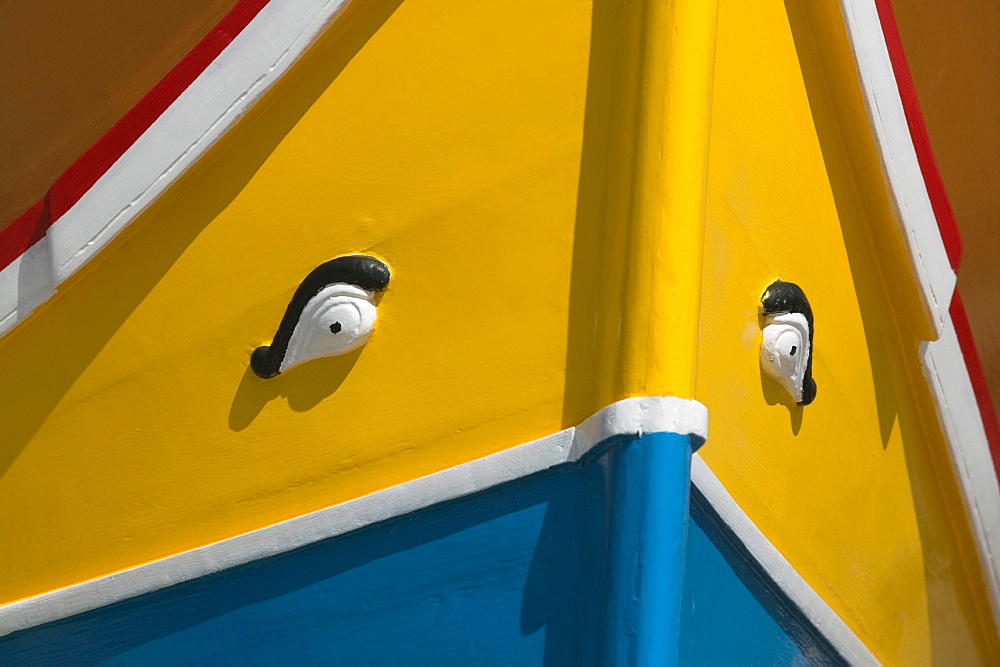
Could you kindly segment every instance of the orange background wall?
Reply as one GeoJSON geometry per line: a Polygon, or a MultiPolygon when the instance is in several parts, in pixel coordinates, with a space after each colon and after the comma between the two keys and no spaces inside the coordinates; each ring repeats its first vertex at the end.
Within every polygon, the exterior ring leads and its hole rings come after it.
{"type": "Polygon", "coordinates": [[[933,149],[965,245],[959,276],[959,286],[992,396],[1000,399],[1000,290],[1000,185],[997,178],[1000,173],[1000,2],[985,0],[893,0],[892,6],[933,149]]]}
{"type": "Polygon", "coordinates": [[[51,4],[29,0],[14,0],[0,3],[0,187],[0,230],[42,197],[53,181],[130,109],[205,36],[237,0],[108,0],[51,4]]]}

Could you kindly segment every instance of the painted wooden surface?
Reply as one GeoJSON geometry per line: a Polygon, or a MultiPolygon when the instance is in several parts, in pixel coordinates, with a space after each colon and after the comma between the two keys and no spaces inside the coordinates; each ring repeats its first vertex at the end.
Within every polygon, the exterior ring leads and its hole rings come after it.
{"type": "Polygon", "coordinates": [[[680,665],[819,665],[848,664],[774,585],[715,515],[711,507],[697,492],[693,492],[688,528],[681,627],[680,665]]]}
{"type": "MultiPolygon", "coordinates": [[[[0,639],[0,654],[8,664],[92,664],[174,664],[179,658],[196,665],[238,659],[251,665],[289,660],[324,662],[333,655],[346,665],[404,661],[408,664],[620,664],[600,661],[602,642],[608,641],[601,615],[591,605],[608,595],[601,572],[613,555],[606,550],[601,524],[607,502],[615,503],[603,477],[616,467],[590,464],[566,467],[389,521],[280,556],[250,564],[96,611],[0,639]]],[[[692,494],[679,622],[679,664],[844,664],[832,647],[759,569],[699,495],[692,494]]],[[[682,474],[668,482],[655,473],[655,492],[664,500],[677,497],[686,484],[679,460],[668,461],[682,474]]],[[[663,638],[670,636],[670,625],[662,617],[651,627],[663,638]]],[[[676,526],[654,514],[675,537],[676,526]]]]}
{"type": "Polygon", "coordinates": [[[1000,7],[996,3],[895,0],[890,3],[931,145],[965,244],[958,285],[961,290],[992,396],[1000,396],[1000,352],[996,300],[998,275],[995,259],[1000,249],[1000,240],[995,233],[995,221],[1000,218],[1000,197],[994,176],[1000,169],[1000,128],[995,119],[1000,116],[1000,39],[1000,7]]]}
{"type": "Polygon", "coordinates": [[[998,655],[969,532],[916,356],[917,342],[932,336],[883,182],[836,3],[771,2],[757,8],[722,0],[713,93],[709,96],[716,31],[714,3],[559,2],[547,5],[409,0],[355,3],[306,57],[220,144],[40,310],[0,342],[5,368],[0,403],[18,419],[0,421],[0,513],[16,519],[0,524],[0,603],[16,600],[217,541],[438,471],[559,430],[626,395],[695,394],[713,413],[713,435],[704,457],[755,522],[881,659],[916,665],[936,657],[987,662],[998,655]],[[379,322],[366,348],[261,381],[246,367],[251,349],[266,343],[301,277],[320,262],[347,253],[372,253],[392,265],[393,281],[379,305],[379,322]],[[758,297],[775,277],[795,281],[808,292],[818,324],[814,372],[824,396],[807,408],[786,408],[759,369],[758,297]]]}
{"type": "Polygon", "coordinates": [[[573,463],[472,496],[393,519],[283,555],[243,566],[102,609],[0,639],[0,659],[6,664],[93,664],[158,664],[232,662],[263,665],[289,661],[325,662],[334,657],[343,664],[667,664],[677,661],[691,440],[689,436],[655,433],[607,441],[579,464],[573,463]]]}
{"type": "MultiPolygon", "coordinates": [[[[695,454],[691,465],[693,503],[711,512],[712,524],[720,527],[726,535],[726,541],[738,548],[739,561],[752,562],[761,581],[771,582],[767,589],[799,611],[849,665],[874,665],[879,663],[872,651],[802,576],[743,510],[700,456],[695,454]]],[[[780,608],[787,609],[788,605],[781,604],[780,608]]],[[[760,601],[768,607],[765,599],[760,601]]]]}
{"type": "Polygon", "coordinates": [[[554,475],[543,481],[523,481],[501,494],[494,493],[394,521],[265,562],[204,579],[0,641],[4,662],[31,661],[137,664],[175,664],[178,659],[199,664],[233,659],[261,665],[290,660],[318,663],[335,656],[343,664],[459,664],[465,660],[486,664],[534,664],[547,655],[558,664],[582,656],[594,658],[597,618],[584,612],[598,582],[587,556],[599,553],[598,543],[583,531],[584,511],[602,496],[599,479],[578,485],[569,475],[554,475]]]}
{"type": "Polygon", "coordinates": [[[591,6],[576,1],[539,9],[488,4],[456,9],[452,2],[366,3],[350,7],[317,47],[205,163],[145,214],[94,266],[64,284],[55,300],[0,342],[0,355],[13,360],[3,400],[22,417],[6,424],[0,505],[19,517],[61,505],[49,527],[11,526],[3,566],[5,600],[17,599],[238,534],[485,455],[576,423],[596,410],[628,395],[689,393],[691,357],[665,354],[671,344],[690,350],[697,320],[702,179],[691,165],[703,160],[714,15],[703,2],[625,13],[601,6],[599,31],[588,45],[591,6]],[[307,269],[334,255],[369,251],[391,263],[396,279],[379,306],[384,315],[365,349],[262,385],[245,366],[248,352],[267,339],[294,286],[307,269]],[[632,137],[620,125],[640,122],[648,139],[669,148],[669,163],[631,156],[632,137]],[[658,30],[683,25],[683,39],[662,44],[636,39],[624,55],[618,47],[629,30],[658,30]],[[630,96],[644,105],[607,108],[622,63],[605,57],[626,58],[630,96]],[[670,217],[650,202],[666,188],[686,194],[670,217]],[[621,226],[614,208],[639,196],[652,198],[621,226]],[[684,64],[676,78],[640,65],[665,58],[684,64]],[[620,181],[632,158],[645,165],[635,184],[620,181]],[[604,200],[577,207],[577,192],[600,193],[604,200]],[[659,119],[665,111],[684,120],[665,128],[659,119]],[[599,85],[587,92],[588,57],[599,85]],[[590,129],[583,127],[584,106],[594,107],[590,129]],[[674,217],[688,221],[682,230],[665,223],[674,217]],[[42,353],[59,342],[59,358],[42,353]],[[595,261],[610,269],[598,280],[595,261]],[[576,325],[599,316],[599,327],[576,325]],[[675,296],[691,308],[672,308],[675,296]],[[69,341],[56,331],[78,331],[69,341]]]}
{"type": "MultiPolygon", "coordinates": [[[[921,355],[949,447],[952,462],[972,525],[992,605],[995,627],[1000,632],[1000,480],[1000,427],[989,392],[988,384],[960,293],[953,294],[949,310],[949,321],[939,340],[921,343],[921,355]]],[[[890,0],[875,0],[878,20],[912,142],[920,167],[923,184],[931,201],[942,239],[946,244],[951,265],[958,270],[963,247],[952,206],[941,175],[890,0]]],[[[970,127],[975,127],[975,118],[990,104],[988,92],[979,103],[970,105],[970,127]]],[[[990,23],[990,11],[984,8],[981,21],[968,18],[970,41],[976,42],[974,23],[990,23]]],[[[968,185],[959,191],[964,195],[976,191],[974,170],[968,172],[968,185]]],[[[980,343],[988,354],[991,347],[981,337],[989,317],[978,319],[980,343]]],[[[990,133],[987,129],[978,148],[989,152],[990,133]]],[[[983,243],[978,243],[975,232],[970,240],[980,248],[977,254],[981,257],[983,243]]]]}
{"type": "Polygon", "coordinates": [[[3,422],[0,505],[7,516],[50,515],[46,526],[4,522],[0,590],[6,602],[235,535],[475,458],[562,428],[567,305],[586,75],[589,6],[568,1],[544,10],[494,3],[465,6],[434,2],[366,2],[331,31],[284,85],[193,173],[41,311],[0,342],[0,354],[9,363],[2,402],[19,419],[3,422]],[[260,381],[247,366],[251,350],[268,340],[300,278],[323,260],[354,252],[372,252],[392,264],[395,282],[380,304],[380,321],[367,347],[355,354],[314,363],[273,380],[260,381]]]}
{"type": "Polygon", "coordinates": [[[819,5],[773,3],[754,8],[725,0],[721,3],[713,101],[704,282],[697,398],[710,407],[712,438],[701,454],[755,523],[885,663],[919,664],[938,658],[985,664],[996,660],[998,648],[974,546],[916,352],[923,334],[914,310],[900,300],[896,260],[883,251],[887,208],[878,208],[876,187],[863,177],[874,154],[860,142],[868,121],[861,106],[850,104],[849,81],[831,76],[817,55],[834,53],[835,36],[816,28],[824,14],[819,5]],[[816,321],[814,376],[821,391],[815,403],[805,408],[785,406],[778,387],[759,372],[756,299],[775,277],[796,282],[808,293],[816,321]]]}
{"type": "MultiPolygon", "coordinates": [[[[584,462],[599,444],[619,437],[634,437],[646,433],[688,433],[697,445],[706,439],[708,415],[704,406],[692,400],[661,396],[628,398],[606,407],[577,425],[524,444],[511,446],[489,456],[478,459],[240,535],[0,607],[0,636],[85,612],[237,566],[284,553],[437,504],[451,501],[566,464],[584,462]]],[[[722,501],[730,496],[704,473],[704,464],[699,460],[700,489],[706,484],[716,489],[705,494],[722,501]]],[[[794,589],[789,597],[800,599],[794,589]]],[[[817,606],[807,602],[804,608],[817,606]]]]}

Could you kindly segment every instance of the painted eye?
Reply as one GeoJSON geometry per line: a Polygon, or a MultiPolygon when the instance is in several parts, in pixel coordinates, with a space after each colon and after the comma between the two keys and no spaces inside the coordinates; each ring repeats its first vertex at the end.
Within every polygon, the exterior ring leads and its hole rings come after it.
{"type": "MultiPolygon", "coordinates": [[[[373,294],[355,286],[343,284],[334,284],[323,289],[306,303],[287,341],[286,347],[277,369],[278,373],[310,360],[349,352],[363,345],[371,335],[376,319],[376,308],[373,294]]],[[[269,350],[265,347],[257,349],[269,350]]]]}
{"type": "Polygon", "coordinates": [[[312,359],[347,353],[365,344],[373,331],[376,318],[375,295],[387,287],[390,277],[389,268],[381,260],[365,255],[347,255],[326,262],[312,271],[300,285],[293,296],[271,345],[260,346],[251,353],[251,368],[261,378],[272,378],[297,365],[312,359]]]}
{"type": "Polygon", "coordinates": [[[364,345],[372,332],[376,318],[376,308],[371,294],[350,285],[331,285],[312,298],[306,305],[290,338],[281,371],[312,359],[345,353],[364,345]]]}
{"type": "Polygon", "coordinates": [[[807,350],[808,338],[805,329],[806,323],[795,321],[802,317],[791,314],[769,318],[763,330],[763,339],[761,347],[761,363],[764,370],[784,387],[796,402],[802,401],[802,384],[807,368],[807,355],[803,350],[807,350]]]}
{"type": "MultiPolygon", "coordinates": [[[[317,315],[318,324],[325,330],[333,334],[338,341],[361,334],[366,327],[364,311],[368,310],[369,303],[364,299],[359,299],[344,295],[338,295],[331,298],[317,315]],[[357,302],[363,300],[364,306],[357,302]]],[[[329,340],[331,336],[325,335],[322,339],[329,340]]]]}
{"type": "Polygon", "coordinates": [[[761,297],[761,307],[765,322],[760,352],[760,362],[763,370],[773,379],[779,383],[798,405],[807,405],[815,399],[816,385],[812,377],[812,336],[813,318],[811,308],[802,290],[795,284],[777,280],[770,285],[761,297]]]}
{"type": "Polygon", "coordinates": [[[783,371],[789,374],[795,373],[796,367],[795,353],[802,342],[800,332],[796,329],[792,327],[780,331],[775,342],[775,348],[779,351],[778,355],[779,363],[783,371]]]}

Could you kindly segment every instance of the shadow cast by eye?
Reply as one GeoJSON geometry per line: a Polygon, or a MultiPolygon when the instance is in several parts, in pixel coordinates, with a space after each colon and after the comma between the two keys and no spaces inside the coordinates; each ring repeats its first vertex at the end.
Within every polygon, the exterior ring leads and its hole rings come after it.
{"type": "Polygon", "coordinates": [[[364,347],[345,354],[311,361],[270,379],[263,379],[254,374],[248,363],[231,405],[228,421],[230,430],[239,432],[248,427],[256,418],[267,403],[280,396],[286,398],[289,407],[296,412],[308,411],[333,394],[343,383],[357,362],[364,347]]]}
{"type": "MultiPolygon", "coordinates": [[[[55,296],[3,338],[4,382],[0,383],[0,402],[14,419],[0,420],[0,476],[4,475],[75,382],[198,235],[235,199],[292,128],[401,4],[402,0],[381,0],[351,4],[303,59],[291,76],[282,77],[264,103],[258,103],[214,148],[211,155],[192,168],[89,265],[62,285],[55,296]],[[181,206],[185,212],[182,216],[164,214],[181,206]]],[[[323,400],[306,392],[294,400],[293,407],[323,400]]],[[[246,419],[244,410],[236,409],[230,419],[234,424],[246,419]]],[[[178,329],[197,326],[192,322],[176,322],[178,329]]]]}
{"type": "Polygon", "coordinates": [[[798,435],[803,421],[804,407],[797,405],[780,384],[775,380],[767,375],[762,366],[759,369],[762,394],[768,405],[782,404],[789,410],[790,424],[793,435],[798,435]]]}

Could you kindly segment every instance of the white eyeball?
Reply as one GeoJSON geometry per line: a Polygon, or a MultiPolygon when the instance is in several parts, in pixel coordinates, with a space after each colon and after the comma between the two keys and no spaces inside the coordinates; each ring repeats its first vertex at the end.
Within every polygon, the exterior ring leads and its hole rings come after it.
{"type": "Polygon", "coordinates": [[[805,316],[800,313],[787,313],[766,316],[760,355],[761,364],[767,374],[782,385],[796,403],[801,403],[803,399],[804,382],[807,371],[810,352],[808,324],[805,316]]]}
{"type": "Polygon", "coordinates": [[[326,287],[307,302],[296,324],[280,367],[281,372],[301,363],[317,358],[346,353],[363,345],[371,335],[376,319],[376,307],[374,301],[374,294],[354,285],[336,283],[326,287]]]}

